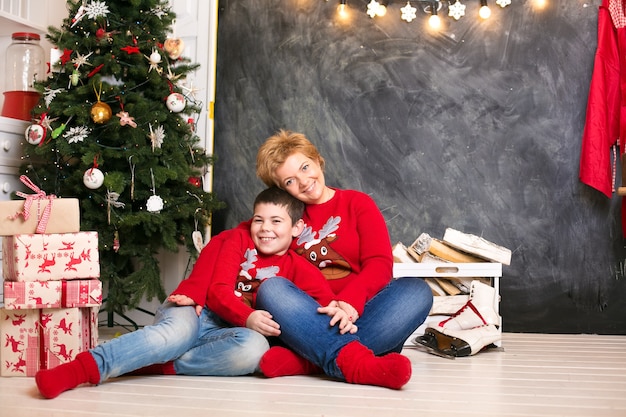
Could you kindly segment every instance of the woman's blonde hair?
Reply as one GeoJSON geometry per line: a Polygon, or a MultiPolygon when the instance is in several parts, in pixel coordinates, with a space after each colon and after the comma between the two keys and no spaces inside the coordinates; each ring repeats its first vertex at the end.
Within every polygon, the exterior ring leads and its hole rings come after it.
{"type": "Polygon", "coordinates": [[[301,153],[310,159],[318,162],[323,172],[326,163],[318,150],[303,134],[280,129],[276,134],[267,139],[259,149],[257,156],[256,174],[268,186],[274,186],[283,187],[278,182],[275,173],[278,168],[283,165],[288,157],[297,152],[301,153]]]}

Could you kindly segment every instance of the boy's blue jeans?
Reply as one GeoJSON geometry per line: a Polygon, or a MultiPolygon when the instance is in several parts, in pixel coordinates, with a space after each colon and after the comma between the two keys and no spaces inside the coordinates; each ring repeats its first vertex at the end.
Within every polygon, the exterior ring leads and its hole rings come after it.
{"type": "Polygon", "coordinates": [[[363,314],[355,323],[358,327],[357,334],[340,334],[337,327],[329,325],[331,317],[317,312],[318,303],[288,280],[278,277],[265,280],[259,288],[256,300],[256,308],[269,311],[275,321],[279,323],[281,331],[280,339],[295,352],[322,368],[328,376],[345,379],[336,364],[337,355],[342,348],[352,341],[357,340],[378,355],[394,352],[400,352],[405,341],[425,320],[432,306],[433,301],[431,289],[421,278],[402,278],[393,280],[374,297],[366,303],[363,314]]]}
{"type": "Polygon", "coordinates": [[[157,310],[154,324],[105,342],[90,350],[98,366],[100,373],[100,382],[152,364],[173,361],[176,374],[193,375],[230,376],[250,374],[256,371],[261,357],[270,348],[267,339],[259,333],[243,327],[233,327],[229,325],[205,307],[198,318],[193,306],[178,306],[166,300],[157,310]]]}

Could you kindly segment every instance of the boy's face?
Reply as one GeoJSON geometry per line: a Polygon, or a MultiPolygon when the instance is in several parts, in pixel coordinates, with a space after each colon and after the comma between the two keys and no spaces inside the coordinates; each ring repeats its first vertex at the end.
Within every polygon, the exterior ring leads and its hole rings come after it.
{"type": "Polygon", "coordinates": [[[266,255],[284,255],[290,247],[293,237],[297,236],[302,232],[303,226],[303,220],[301,219],[294,225],[285,207],[269,203],[260,203],[256,205],[250,228],[251,236],[258,251],[266,255]]]}

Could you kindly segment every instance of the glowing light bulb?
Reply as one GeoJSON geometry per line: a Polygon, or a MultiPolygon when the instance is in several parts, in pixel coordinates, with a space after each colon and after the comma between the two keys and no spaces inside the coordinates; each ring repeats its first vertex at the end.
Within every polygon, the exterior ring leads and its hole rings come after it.
{"type": "Polygon", "coordinates": [[[381,17],[385,16],[387,11],[387,7],[385,6],[386,5],[380,4],[377,10],[376,15],[380,17],[381,17]]]}
{"type": "Polygon", "coordinates": [[[342,18],[347,18],[348,16],[348,12],[346,2],[345,0],[341,0],[341,1],[337,9],[338,15],[342,18]]]}
{"type": "Polygon", "coordinates": [[[489,7],[487,6],[482,6],[479,10],[479,16],[483,19],[488,19],[491,15],[491,11],[489,7]]]}
{"type": "Polygon", "coordinates": [[[437,30],[441,27],[441,21],[440,17],[436,14],[434,14],[430,16],[428,20],[429,25],[432,29],[437,30]]]}

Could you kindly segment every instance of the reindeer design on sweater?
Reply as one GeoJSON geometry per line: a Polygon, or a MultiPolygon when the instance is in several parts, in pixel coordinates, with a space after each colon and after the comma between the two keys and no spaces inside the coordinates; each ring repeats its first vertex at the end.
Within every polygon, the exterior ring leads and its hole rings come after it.
{"type": "Polygon", "coordinates": [[[314,232],[311,226],[306,226],[298,238],[296,252],[303,256],[320,270],[327,280],[341,279],[349,275],[351,271],[349,263],[338,253],[332,248],[331,243],[339,237],[332,232],[338,230],[341,217],[337,217],[331,216],[324,225],[318,232],[314,232]]]}
{"type": "Polygon", "coordinates": [[[256,269],[255,263],[258,259],[256,249],[247,249],[244,255],[245,260],[240,265],[242,268],[239,274],[236,282],[235,293],[236,296],[241,298],[244,303],[251,307],[253,306],[254,296],[263,280],[278,275],[279,269],[277,266],[273,266],[256,269]]]}

